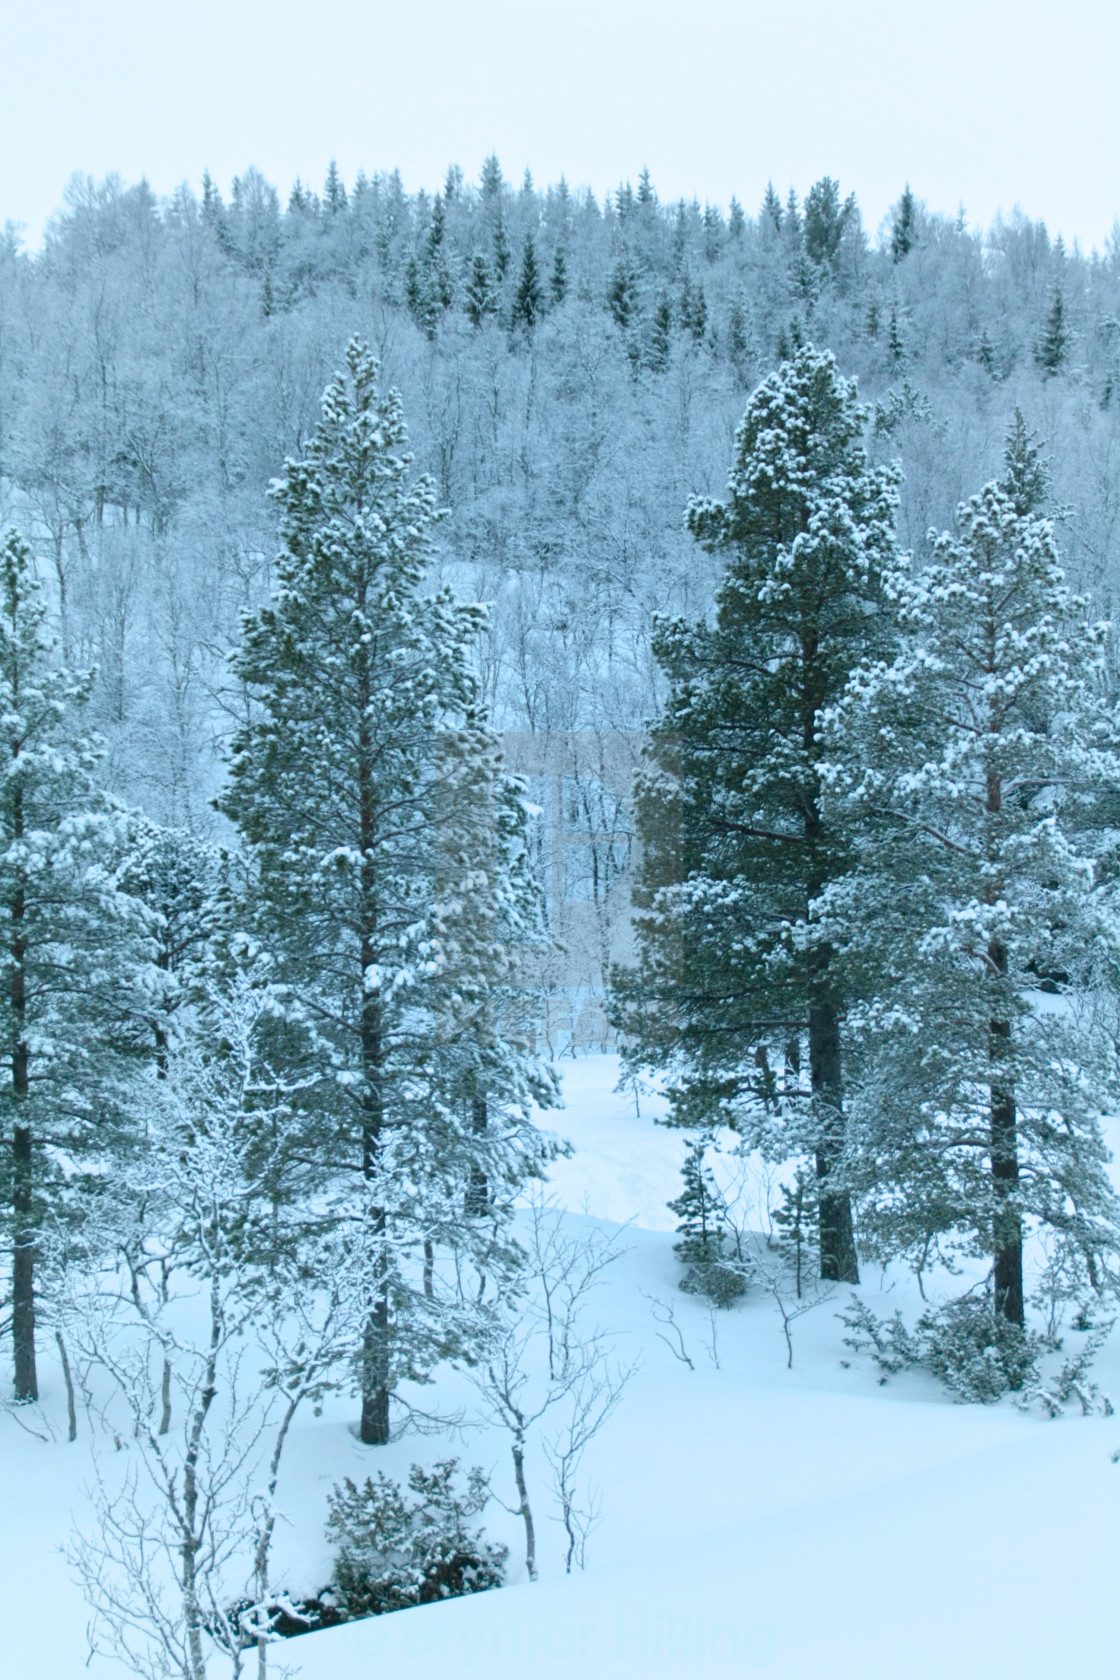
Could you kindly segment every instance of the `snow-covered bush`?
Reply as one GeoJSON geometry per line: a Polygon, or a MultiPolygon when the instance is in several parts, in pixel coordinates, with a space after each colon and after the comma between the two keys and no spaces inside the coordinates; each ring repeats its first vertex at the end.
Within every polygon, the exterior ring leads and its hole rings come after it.
{"type": "Polygon", "coordinates": [[[708,1140],[702,1138],[690,1140],[682,1168],[683,1186],[681,1195],[667,1204],[680,1218],[674,1250],[684,1268],[681,1289],[700,1296],[718,1307],[727,1307],[746,1292],[749,1264],[734,1226],[727,1203],[704,1159],[708,1140]]]}
{"type": "Polygon", "coordinates": [[[864,1303],[855,1298],[842,1318],[850,1333],[844,1343],[857,1352],[868,1351],[881,1370],[891,1376],[909,1367],[924,1368],[939,1379],[959,1400],[989,1404],[1036,1381],[1038,1357],[1052,1345],[1036,1334],[1014,1324],[993,1310],[991,1298],[967,1295],[924,1312],[910,1331],[897,1311],[889,1321],[878,1320],[864,1303]]]}
{"type": "Polygon", "coordinates": [[[488,1480],[477,1466],[467,1473],[464,1487],[459,1480],[459,1461],[449,1458],[427,1472],[414,1463],[407,1482],[414,1499],[382,1472],[359,1487],[347,1477],[330,1496],[327,1534],[338,1546],[333,1593],[347,1616],[372,1615],[481,1591],[502,1585],[508,1548],[488,1542],[473,1522],[490,1498],[488,1480]]]}

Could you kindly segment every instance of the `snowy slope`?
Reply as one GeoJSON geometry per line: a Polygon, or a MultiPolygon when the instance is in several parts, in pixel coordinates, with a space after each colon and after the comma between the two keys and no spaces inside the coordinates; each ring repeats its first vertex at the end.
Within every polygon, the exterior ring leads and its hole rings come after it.
{"type": "MultiPolygon", "coordinates": [[[[384,1671],[424,1680],[481,1672],[495,1680],[578,1673],[583,1680],[691,1675],[710,1662],[722,1671],[858,1680],[1077,1675],[1083,1680],[1114,1680],[1120,1671],[1114,1579],[1120,1556],[1120,1418],[1040,1420],[1011,1409],[954,1406],[929,1378],[907,1375],[881,1387],[875,1366],[850,1359],[836,1315],[849,1294],[841,1290],[795,1323],[792,1371],[775,1305],[757,1292],[716,1318],[677,1289],[667,1197],[677,1191],[681,1139],[651,1123],[656,1102],[614,1094],[615,1061],[595,1056],[564,1064],[567,1109],[552,1121],[577,1149],[555,1168],[552,1187],[573,1231],[617,1230],[621,1255],[593,1304],[594,1321],[614,1332],[617,1356],[642,1366],[588,1457],[588,1472],[601,1491],[604,1520],[590,1540],[587,1572],[566,1579],[540,1454],[529,1457],[529,1478],[542,1535],[541,1582],[525,1584],[516,1521],[492,1506],[486,1528],[511,1546],[510,1585],[501,1591],[355,1624],[277,1646],[274,1659],[305,1680],[362,1680],[384,1671]],[[672,1305],[693,1370],[676,1357],[659,1335],[658,1302],[672,1305]]],[[[102,1660],[85,1669],[85,1606],[58,1550],[82,1501],[90,1447],[28,1438],[10,1412],[0,1420],[4,1504],[0,1558],[9,1604],[24,1610],[0,1632],[0,1676],[66,1680],[125,1672],[102,1660]]],[[[282,1490],[288,1521],[277,1539],[277,1567],[295,1593],[324,1585],[330,1557],[322,1532],[327,1491],[344,1474],[363,1477],[377,1467],[401,1477],[410,1462],[454,1454],[490,1469],[496,1492],[512,1498],[507,1443],[497,1434],[467,1427],[450,1439],[412,1437],[371,1453],[353,1440],[352,1401],[342,1397],[296,1428],[282,1490]]],[[[878,1312],[911,1307],[908,1280],[869,1277],[862,1292],[878,1312]]],[[[1120,1396],[1120,1363],[1114,1337],[1094,1375],[1120,1396]]],[[[470,1388],[453,1374],[439,1387],[440,1406],[471,1405],[470,1388]]],[[[31,1427],[59,1426],[61,1394],[53,1383],[31,1427]]]]}

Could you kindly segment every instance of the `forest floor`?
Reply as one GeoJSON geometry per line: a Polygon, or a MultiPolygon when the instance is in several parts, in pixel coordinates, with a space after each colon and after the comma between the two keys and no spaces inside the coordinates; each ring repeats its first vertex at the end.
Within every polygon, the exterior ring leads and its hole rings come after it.
{"type": "MultiPolygon", "coordinates": [[[[589,1452],[584,1469],[601,1497],[602,1520],[589,1539],[585,1571],[564,1575],[564,1543],[540,1450],[530,1451],[527,1475],[540,1537],[540,1582],[526,1582],[519,1521],[492,1503],[484,1518],[488,1536],[511,1547],[507,1588],[312,1634],[271,1648],[268,1673],[306,1680],[367,1680],[376,1673],[439,1680],[474,1674],[497,1680],[576,1675],[581,1680],[657,1680],[712,1671],[800,1680],[1053,1679],[1114,1680],[1120,1669],[1116,1576],[1120,1546],[1120,1416],[1082,1418],[1075,1404],[1056,1420],[999,1405],[957,1405],[929,1376],[908,1372],[882,1383],[879,1368],[843,1345],[847,1286],[826,1295],[792,1324],[793,1368],[775,1299],[759,1289],[718,1314],[679,1290],[668,1198],[679,1192],[680,1137],[652,1124],[658,1102],[615,1093],[616,1060],[597,1055],[563,1063],[566,1109],[549,1120],[576,1148],[553,1172],[551,1192],[572,1235],[607,1230],[620,1251],[588,1307],[588,1325],[610,1332],[616,1359],[641,1365],[589,1452]],[[661,1320],[671,1305],[680,1341],[661,1320]]],[[[15,1680],[71,1680],[126,1672],[101,1657],[87,1665],[87,1609],[60,1549],[88,1506],[89,1428],[67,1444],[61,1375],[47,1361],[42,1405],[0,1414],[0,1574],[7,1608],[0,1634],[0,1673],[15,1680]]],[[[361,1448],[352,1431],[353,1402],[341,1396],[298,1423],[285,1469],[275,1571],[296,1597],[328,1582],[331,1556],[322,1528],[333,1483],[455,1455],[490,1472],[496,1494],[514,1503],[508,1444],[496,1431],[471,1426],[472,1389],[454,1374],[411,1396],[430,1411],[461,1408],[466,1421],[456,1430],[406,1437],[384,1449],[361,1448]]],[[[859,1293],[879,1316],[921,1306],[908,1273],[868,1272],[859,1293]]],[[[1120,1401],[1120,1329],[1100,1354],[1092,1377],[1120,1401]]]]}

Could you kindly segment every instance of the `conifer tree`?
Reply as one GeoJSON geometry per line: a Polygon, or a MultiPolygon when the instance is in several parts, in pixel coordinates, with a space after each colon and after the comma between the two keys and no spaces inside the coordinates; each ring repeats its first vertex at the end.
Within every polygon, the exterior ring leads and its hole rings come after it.
{"type": "Polygon", "coordinates": [[[255,704],[236,740],[229,789],[219,803],[249,842],[254,873],[246,910],[302,1018],[316,1025],[333,1077],[332,1156],[371,1202],[383,1242],[377,1297],[361,1351],[361,1439],[379,1444],[388,1438],[390,1390],[404,1373],[421,1374],[450,1343],[429,1286],[420,1291],[411,1256],[435,1236],[495,1278],[504,1252],[496,1239],[510,1194],[548,1153],[527,1122],[531,1097],[549,1102],[552,1084],[525,1049],[509,1016],[510,946],[527,937],[533,908],[522,803],[485,726],[470,653],[483,621],[482,608],[420,593],[437,514],[430,480],[410,480],[400,400],[377,392],[375,362],[356,340],[323,400],[322,421],[302,460],[289,462],[275,492],[282,510],[279,586],[272,604],[247,619],[235,665],[255,704]],[[486,1220],[463,1217],[470,1185],[486,1220]]]}
{"type": "Polygon", "coordinates": [[[829,805],[861,820],[856,867],[826,890],[817,909],[822,930],[864,976],[848,1025],[864,1057],[850,1121],[871,1224],[884,1251],[919,1253],[940,1235],[992,1260],[993,1307],[1015,1325],[1024,1322],[1023,1242],[1030,1228],[1050,1229],[1069,1275],[1099,1286],[1120,1246],[1120,1206],[1107,1178],[1099,1117],[1120,1099],[1115,1060],[1094,1008],[1095,965],[1113,938],[1108,904],[1078,817],[1095,791],[1116,785],[1112,722],[1101,704],[1105,628],[1086,623],[1086,603],[1066,588],[1050,525],[1029,509],[1041,486],[1034,445],[1024,439],[1020,416],[1009,440],[1007,480],[987,485],[958,511],[959,536],[942,535],[923,574],[896,586],[908,643],[891,663],[864,662],[827,722],[829,805]]]}
{"type": "Polygon", "coordinates": [[[35,1400],[38,1392],[35,1338],[39,1231],[46,1210],[59,1214],[74,1187],[73,1168],[95,1151],[104,1154],[120,1124],[120,1085],[145,1001],[158,990],[149,969],[148,921],[139,902],[122,889],[120,878],[130,839],[127,818],[94,790],[93,775],[102,754],[98,742],[81,730],[81,712],[89,697],[93,679],[56,667],[29,546],[11,530],[0,543],[0,747],[6,768],[0,794],[0,1094],[10,1149],[6,1183],[12,1266],[11,1319],[16,1400],[35,1400]]]}
{"type": "Polygon", "coordinates": [[[655,371],[662,372],[668,365],[672,344],[673,316],[672,305],[667,295],[662,294],[655,309],[651,325],[648,356],[649,366],[655,371]]]}
{"type": "Polygon", "coordinates": [[[1056,284],[1041,336],[1038,341],[1035,352],[1037,363],[1047,377],[1052,377],[1060,371],[1066,361],[1069,338],[1066,322],[1064,297],[1061,286],[1056,284]]]}
{"type": "Polygon", "coordinates": [[[817,767],[819,717],[841,695],[853,664],[890,640],[885,598],[898,567],[893,526],[897,472],[869,466],[860,439],[866,415],[829,354],[807,346],[753,393],[738,432],[727,502],[693,501],[687,520],[696,539],[728,560],[712,623],[658,622],[654,650],[670,689],[638,790],[638,821],[644,844],[638,919],[640,958],[634,971],[619,976],[620,1019],[632,1037],[631,1062],[667,1071],[674,1122],[696,1128],[731,1124],[751,1143],[784,1154],[811,1154],[820,1182],[821,1274],[846,1281],[858,1278],[849,1198],[841,1179],[844,1130],[841,1040],[845,977],[828,942],[816,936],[809,906],[847,866],[845,831],[825,818],[817,767]],[[801,1039],[808,1038],[809,1084],[801,1080],[801,1039]],[[782,1059],[786,1074],[777,1076],[770,1057],[782,1059]]]}
{"type": "Polygon", "coordinates": [[[610,312],[617,326],[625,333],[631,328],[637,308],[637,277],[627,251],[623,250],[612,273],[607,292],[607,301],[610,312]]]}
{"type": "Polygon", "coordinates": [[[337,215],[348,208],[348,199],[346,190],[334,159],[330,163],[324,189],[324,201],[329,212],[337,215]]]}
{"type": "Polygon", "coordinates": [[[524,243],[521,269],[512,310],[512,323],[529,331],[536,325],[543,311],[543,295],[532,235],[527,235],[524,243]]]}
{"type": "Polygon", "coordinates": [[[474,328],[480,327],[487,318],[497,314],[498,304],[487,263],[481,254],[476,254],[473,259],[470,273],[464,295],[464,309],[474,328]]]}
{"type": "Polygon", "coordinates": [[[902,195],[892,223],[890,245],[892,260],[897,264],[907,256],[913,247],[916,234],[917,206],[908,182],[902,195]]]}
{"type": "Polygon", "coordinates": [[[550,296],[553,304],[557,305],[563,302],[567,295],[568,289],[567,258],[563,245],[559,244],[556,248],[550,282],[550,296]]]}

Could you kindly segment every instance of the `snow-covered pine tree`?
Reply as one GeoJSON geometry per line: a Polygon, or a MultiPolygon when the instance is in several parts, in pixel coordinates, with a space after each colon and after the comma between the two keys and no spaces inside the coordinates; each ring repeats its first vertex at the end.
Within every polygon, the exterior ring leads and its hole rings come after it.
{"type": "Polygon", "coordinates": [[[857,867],[826,890],[818,906],[821,933],[862,969],[866,995],[848,1019],[864,1059],[848,1125],[872,1228],[885,1252],[923,1254],[932,1240],[946,1237],[991,1258],[994,1308],[1014,1324],[1024,1323],[1023,1240],[1030,1228],[1048,1227],[1081,1280],[1099,1286],[1120,1244],[1120,1206],[1107,1178],[1099,1115],[1120,1100],[1115,1062],[1094,1010],[1094,963],[1111,938],[1105,889],[1093,885],[1092,799],[1118,778],[1112,723],[1101,702],[1104,628],[1086,622],[1086,602],[1066,589],[1050,524],[1024,508],[1024,472],[1037,491],[1037,459],[1023,451],[1019,426],[1009,441],[1008,478],[987,485],[958,511],[959,536],[940,536],[926,571],[899,585],[900,613],[909,641],[892,663],[865,662],[826,724],[828,817],[862,822],[857,867]]]}
{"type": "Polygon", "coordinates": [[[361,1438],[370,1443],[388,1439],[390,1390],[402,1376],[424,1372],[444,1348],[428,1290],[418,1295],[412,1257],[436,1233],[494,1278],[502,1260],[494,1245],[512,1189],[539,1170],[548,1148],[527,1121],[531,1096],[547,1104],[555,1089],[511,1021],[510,952],[535,914],[519,786],[503,773],[494,736],[486,729],[470,655],[485,613],[444,593],[421,595],[437,513],[431,481],[411,478],[400,399],[377,392],[377,364],[355,340],[323,400],[321,421],[303,459],[288,462],[274,493],[282,508],[279,584],[273,603],[247,619],[235,667],[252,700],[249,720],[236,737],[229,788],[220,801],[251,847],[254,932],[276,958],[279,976],[328,1049],[335,1075],[323,1175],[357,1176],[378,1207],[384,1239],[381,1284],[361,1355],[361,1438]]]}
{"type": "Polygon", "coordinates": [[[842,695],[851,667],[890,643],[892,617],[887,604],[899,567],[894,530],[897,471],[869,465],[860,438],[866,415],[829,353],[806,346],[754,391],[739,429],[726,502],[694,501],[688,515],[691,531],[706,548],[729,555],[713,623],[659,622],[654,648],[670,690],[638,788],[638,818],[644,850],[638,900],[639,962],[619,979],[621,1023],[632,1040],[631,1063],[661,1068],[669,1074],[673,1122],[696,1129],[727,1123],[748,1140],[786,1154],[811,1153],[820,1179],[821,1275],[854,1282],[858,1275],[848,1194],[833,1176],[844,1150],[840,1028],[845,985],[831,948],[809,920],[809,905],[849,864],[844,826],[823,814],[817,760],[819,716],[842,695]],[[808,1038],[809,1085],[801,1079],[800,1041],[808,1038]],[[785,1075],[771,1068],[772,1055],[784,1058],[785,1075]]]}
{"type": "Polygon", "coordinates": [[[127,817],[96,792],[93,779],[101,754],[96,739],[81,732],[81,715],[93,678],[56,666],[30,548],[13,530],[0,544],[0,752],[5,766],[0,799],[0,1098],[11,1147],[3,1184],[13,1260],[11,1310],[16,1400],[35,1400],[38,1392],[35,1337],[39,1232],[47,1210],[60,1215],[76,1189],[74,1167],[108,1147],[121,1116],[119,1079],[148,996],[156,990],[148,920],[140,903],[120,887],[129,838],[127,817]]]}

